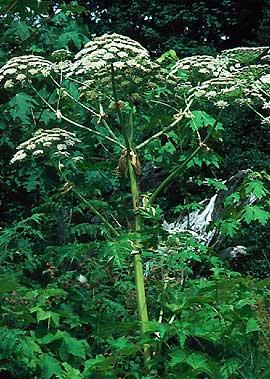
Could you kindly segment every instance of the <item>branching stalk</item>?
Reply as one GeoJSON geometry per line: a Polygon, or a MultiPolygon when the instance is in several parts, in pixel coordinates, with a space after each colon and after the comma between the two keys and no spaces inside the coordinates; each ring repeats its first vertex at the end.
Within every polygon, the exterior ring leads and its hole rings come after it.
{"type": "Polygon", "coordinates": [[[160,131],[150,137],[146,140],[140,144],[136,146],[136,150],[140,149],[144,147],[150,142],[155,139],[159,137],[173,129],[175,125],[176,125],[183,119],[190,108],[192,104],[193,100],[190,100],[186,107],[181,113],[171,124],[164,128],[160,131]]]}
{"type": "MultiPolygon", "coordinates": [[[[99,114],[92,109],[85,105],[75,98],[70,94],[69,93],[65,88],[64,90],[66,95],[76,103],[93,115],[97,117],[99,117],[99,114]]],[[[52,76],[51,74],[50,77],[51,79],[58,88],[63,88],[52,76]]]]}
{"type": "Polygon", "coordinates": [[[205,147],[206,144],[212,135],[219,121],[219,120],[222,110],[221,110],[218,115],[216,120],[207,135],[204,139],[195,150],[191,153],[189,157],[185,159],[186,160],[182,163],[172,171],[170,175],[166,178],[164,180],[153,193],[150,197],[149,200],[149,204],[152,204],[163,190],[170,186],[176,177],[184,172],[188,164],[197,154],[200,150],[201,148],[205,147]]]}
{"type": "Polygon", "coordinates": [[[37,95],[47,106],[51,111],[57,115],[57,117],[61,118],[67,122],[77,127],[85,130],[92,133],[97,135],[118,145],[118,147],[119,145],[122,149],[126,147],[118,141],[114,140],[114,139],[99,132],[91,128],[84,126],[79,123],[68,118],[61,113],[61,114],[54,109],[38,92],[34,87],[30,84],[31,87],[37,95]]]}

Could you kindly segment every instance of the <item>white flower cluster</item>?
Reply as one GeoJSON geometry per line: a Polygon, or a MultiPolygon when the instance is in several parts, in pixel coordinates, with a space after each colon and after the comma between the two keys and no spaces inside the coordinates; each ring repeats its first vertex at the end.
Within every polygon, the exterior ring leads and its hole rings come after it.
{"type": "Polygon", "coordinates": [[[220,108],[226,107],[228,99],[237,101],[241,98],[248,99],[255,101],[265,102],[260,90],[262,86],[270,83],[270,66],[264,63],[269,55],[262,56],[267,53],[270,47],[258,47],[254,48],[237,48],[224,51],[215,58],[207,55],[189,57],[182,59],[174,65],[170,73],[180,77],[180,83],[182,77],[181,73],[184,72],[186,76],[183,78],[191,83],[197,83],[197,87],[191,86],[191,90],[197,98],[201,98],[214,101],[214,104],[220,108]]]}
{"type": "Polygon", "coordinates": [[[59,62],[67,60],[69,57],[70,59],[71,53],[66,49],[59,49],[52,52],[51,56],[54,61],[59,62]]]}
{"type": "Polygon", "coordinates": [[[9,60],[5,65],[0,68],[0,82],[4,82],[5,89],[14,87],[16,81],[22,82],[24,80],[35,75],[41,74],[45,76],[51,71],[53,64],[49,61],[44,59],[43,57],[34,55],[27,55],[23,56],[15,57],[9,60]]]}
{"type": "Polygon", "coordinates": [[[219,55],[223,58],[227,58],[228,59],[230,63],[236,63],[249,64],[253,62],[257,59],[260,58],[261,55],[265,53],[266,54],[269,50],[269,46],[265,46],[261,47],[239,47],[231,49],[225,50],[219,55]]]}
{"type": "Polygon", "coordinates": [[[173,66],[170,75],[176,74],[181,70],[188,74],[193,76],[197,76],[198,81],[205,80],[214,77],[219,77],[220,75],[225,76],[229,75],[229,73],[226,69],[227,65],[227,61],[225,59],[221,59],[219,56],[215,58],[211,56],[204,55],[197,56],[187,57],[180,60],[173,66]]]}
{"type": "Polygon", "coordinates": [[[72,146],[81,141],[75,137],[75,133],[64,130],[56,128],[49,130],[43,130],[41,129],[36,132],[33,137],[19,145],[16,150],[18,150],[11,160],[10,162],[11,164],[15,162],[23,159],[30,155],[36,156],[40,156],[44,154],[49,148],[49,152],[55,157],[61,158],[70,156],[69,148],[72,146]]]}
{"type": "Polygon", "coordinates": [[[74,63],[70,65],[67,75],[82,75],[89,74],[90,76],[94,74],[99,73],[103,70],[107,71],[110,70],[112,62],[115,69],[137,69],[144,72],[148,72],[154,65],[150,60],[148,51],[137,42],[125,36],[114,33],[115,34],[106,34],[100,37],[96,37],[93,41],[88,42],[85,46],[75,57],[74,63]]]}

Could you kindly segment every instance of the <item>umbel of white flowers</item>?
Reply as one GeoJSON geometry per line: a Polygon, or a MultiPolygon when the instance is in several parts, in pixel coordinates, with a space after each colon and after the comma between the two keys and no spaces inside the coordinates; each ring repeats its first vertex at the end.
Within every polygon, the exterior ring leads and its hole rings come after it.
{"type": "Polygon", "coordinates": [[[35,133],[33,137],[18,146],[17,149],[18,150],[11,160],[10,162],[11,164],[24,159],[31,156],[41,156],[45,154],[47,149],[49,149],[50,153],[54,150],[53,155],[58,158],[61,158],[70,156],[70,147],[74,145],[81,141],[75,137],[75,133],[60,129],[61,128],[55,128],[48,130],[39,130],[35,133]]]}
{"type": "Polygon", "coordinates": [[[150,59],[149,52],[137,42],[125,36],[114,33],[115,34],[106,34],[100,37],[95,38],[84,46],[84,48],[74,57],[74,63],[70,65],[68,75],[77,75],[93,73],[97,73],[102,69],[110,69],[112,62],[116,70],[117,69],[125,69],[123,68],[136,69],[146,71],[154,65],[150,59]]]}
{"type": "Polygon", "coordinates": [[[12,88],[16,82],[23,82],[26,78],[30,79],[37,75],[41,75],[45,76],[49,74],[53,68],[53,64],[49,61],[40,56],[30,55],[25,55],[23,56],[15,57],[9,60],[5,65],[0,68],[0,80],[4,85],[4,89],[12,88]]]}
{"type": "MultiPolygon", "coordinates": [[[[127,94],[132,82],[133,92],[145,90],[141,85],[151,88],[157,87],[160,82],[167,80],[167,84],[172,84],[178,94],[185,98],[192,95],[200,102],[212,103],[220,108],[224,108],[233,103],[240,105],[253,103],[258,104],[264,109],[269,109],[269,102],[270,60],[269,47],[243,48],[237,48],[224,51],[216,57],[203,55],[184,58],[178,61],[165,76],[159,64],[151,60],[149,52],[140,44],[128,37],[113,33],[97,37],[87,43],[81,51],[77,53],[73,61],[67,60],[69,55],[62,50],[52,54],[52,59],[59,63],[53,63],[39,56],[31,55],[11,58],[0,70],[0,83],[4,83],[4,88],[11,90],[15,84],[21,85],[35,77],[42,78],[52,74],[57,78],[60,73],[65,78],[77,78],[82,79],[82,84],[79,90],[82,94],[99,86],[103,90],[109,86],[111,90],[111,72],[112,64],[115,71],[115,77],[119,87],[127,94]]],[[[269,117],[261,115],[264,123],[269,123],[269,117]]]]}
{"type": "Polygon", "coordinates": [[[204,55],[200,56],[194,56],[181,59],[172,67],[169,75],[172,74],[179,77],[179,83],[189,81],[191,82],[190,91],[199,99],[216,103],[219,107],[223,108],[235,101],[238,105],[246,104],[253,102],[262,104],[269,103],[268,96],[270,79],[270,66],[268,63],[270,60],[269,51],[269,47],[265,46],[264,47],[248,48],[244,47],[226,50],[216,57],[208,56],[204,55]]]}

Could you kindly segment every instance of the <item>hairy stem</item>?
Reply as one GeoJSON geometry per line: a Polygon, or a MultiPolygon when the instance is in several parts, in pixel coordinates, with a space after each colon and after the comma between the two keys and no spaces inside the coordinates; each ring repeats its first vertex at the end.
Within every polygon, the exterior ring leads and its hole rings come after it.
{"type": "MultiPolygon", "coordinates": [[[[142,259],[141,255],[142,251],[142,246],[140,238],[136,242],[136,244],[133,249],[134,261],[135,281],[136,289],[137,307],[141,330],[142,334],[146,332],[147,330],[148,315],[146,298],[144,280],[144,276],[142,259]]],[[[136,175],[130,157],[128,159],[128,168],[130,180],[131,189],[133,205],[133,209],[135,214],[135,230],[139,235],[142,231],[143,225],[143,220],[139,212],[140,196],[136,175]]],[[[145,362],[147,362],[150,357],[149,345],[145,345],[144,352],[145,362]]]]}
{"type": "MultiPolygon", "coordinates": [[[[131,115],[129,120],[130,124],[129,127],[125,127],[121,110],[118,105],[118,99],[116,89],[116,85],[113,65],[111,65],[111,73],[113,93],[115,103],[117,108],[119,124],[120,124],[124,138],[127,152],[127,164],[129,176],[132,197],[133,209],[135,216],[135,230],[139,236],[135,242],[132,253],[134,257],[134,266],[136,290],[137,306],[138,315],[142,334],[147,331],[148,314],[145,290],[143,266],[141,252],[142,254],[142,245],[140,235],[142,233],[143,225],[143,220],[139,210],[140,204],[140,193],[134,165],[131,152],[135,154],[132,148],[133,138],[133,118],[131,115]]],[[[145,364],[150,357],[149,345],[144,345],[144,352],[145,364]]]]}

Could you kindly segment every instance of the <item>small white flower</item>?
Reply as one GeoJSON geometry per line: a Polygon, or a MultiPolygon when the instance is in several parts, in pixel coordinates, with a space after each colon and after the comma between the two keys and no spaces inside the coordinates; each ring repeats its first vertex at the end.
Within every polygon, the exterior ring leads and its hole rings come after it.
{"type": "Polygon", "coordinates": [[[26,157],[26,153],[22,150],[20,150],[14,155],[15,156],[11,159],[10,164],[12,164],[16,161],[19,161],[25,158],[26,157]]]}
{"type": "Polygon", "coordinates": [[[107,53],[103,55],[103,59],[108,60],[113,59],[114,58],[114,54],[107,52],[109,53],[107,53]]]}
{"type": "Polygon", "coordinates": [[[37,150],[33,152],[33,155],[37,156],[35,155],[39,156],[37,155],[41,155],[45,152],[44,151],[40,149],[41,150],[37,150]]]}
{"type": "Polygon", "coordinates": [[[77,278],[78,281],[82,284],[83,284],[87,283],[87,279],[84,275],[80,274],[77,278]]]}
{"type": "Polygon", "coordinates": [[[7,68],[9,69],[5,70],[4,74],[7,75],[11,75],[16,73],[17,72],[16,68],[7,68]]]}
{"type": "Polygon", "coordinates": [[[66,149],[68,147],[64,144],[58,144],[57,147],[57,149],[61,151],[66,149]]]}
{"type": "Polygon", "coordinates": [[[81,161],[83,160],[83,157],[82,156],[79,156],[75,157],[72,159],[74,162],[81,161]]]}
{"type": "Polygon", "coordinates": [[[224,109],[229,106],[229,103],[225,101],[221,100],[220,100],[215,103],[215,104],[218,108],[223,109],[224,109]]]}
{"type": "Polygon", "coordinates": [[[38,73],[39,72],[35,69],[29,69],[28,71],[30,75],[34,75],[38,73]]]}
{"type": "Polygon", "coordinates": [[[269,127],[270,123],[270,117],[265,117],[261,122],[262,125],[268,125],[269,127]]]}
{"type": "Polygon", "coordinates": [[[126,52],[122,51],[118,52],[117,55],[121,58],[127,58],[128,56],[128,54],[126,52]]]}
{"type": "Polygon", "coordinates": [[[266,74],[268,75],[265,75],[260,78],[261,82],[262,82],[266,84],[270,84],[270,74],[266,74]]]}
{"type": "Polygon", "coordinates": [[[10,79],[11,80],[7,80],[4,85],[4,88],[7,89],[14,87],[14,82],[10,79]]]}
{"type": "Polygon", "coordinates": [[[28,150],[32,150],[36,148],[36,145],[32,143],[31,143],[27,145],[26,148],[28,150]]]}
{"type": "Polygon", "coordinates": [[[211,91],[209,91],[206,95],[207,99],[208,97],[209,99],[217,96],[217,92],[213,90],[211,91]]]}
{"type": "Polygon", "coordinates": [[[211,72],[205,68],[202,68],[198,70],[199,73],[206,74],[211,72]]]}
{"type": "Polygon", "coordinates": [[[263,105],[263,109],[270,109],[270,102],[265,102],[263,105]]]}
{"type": "Polygon", "coordinates": [[[58,109],[56,112],[56,117],[59,119],[63,118],[62,117],[61,111],[58,109]]]}
{"type": "Polygon", "coordinates": [[[26,77],[26,75],[22,74],[18,74],[16,78],[16,80],[21,81],[23,81],[26,77]]]}

